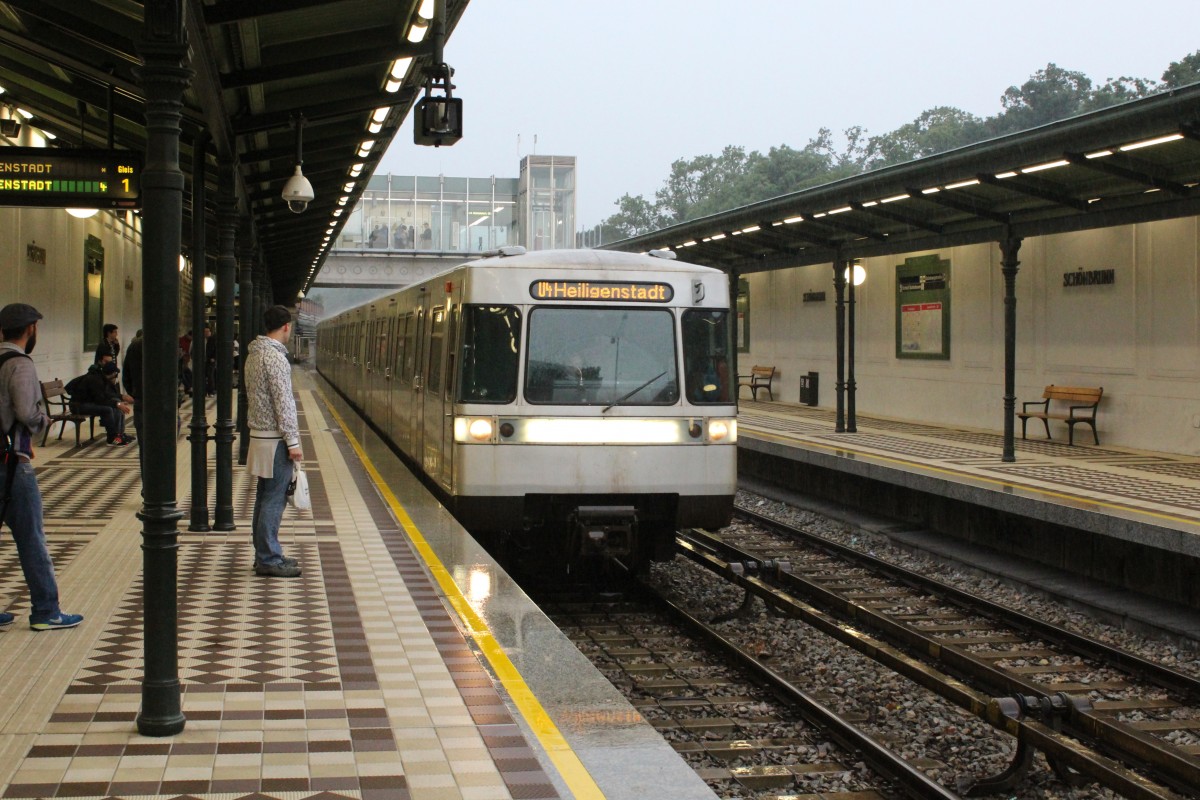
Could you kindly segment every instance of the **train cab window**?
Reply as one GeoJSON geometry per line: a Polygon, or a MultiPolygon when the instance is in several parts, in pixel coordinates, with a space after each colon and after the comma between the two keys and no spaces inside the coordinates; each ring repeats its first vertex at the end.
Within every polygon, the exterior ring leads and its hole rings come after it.
{"type": "Polygon", "coordinates": [[[442,362],[443,348],[445,336],[446,311],[442,306],[432,310],[432,323],[430,335],[429,360],[427,375],[427,391],[432,394],[440,393],[442,386],[442,362]]]}
{"type": "Polygon", "coordinates": [[[529,318],[525,395],[530,403],[577,405],[672,405],[680,399],[675,351],[674,316],[670,310],[572,307],[540,307],[532,311],[529,318]]]}
{"type": "Polygon", "coordinates": [[[469,403],[509,403],[516,399],[522,319],[520,310],[512,306],[490,306],[468,305],[462,308],[462,334],[458,402],[469,403]]]}
{"type": "Polygon", "coordinates": [[[689,402],[699,404],[731,403],[733,395],[729,363],[730,335],[727,311],[688,309],[682,314],[682,333],[684,356],[686,396],[689,402]]]}

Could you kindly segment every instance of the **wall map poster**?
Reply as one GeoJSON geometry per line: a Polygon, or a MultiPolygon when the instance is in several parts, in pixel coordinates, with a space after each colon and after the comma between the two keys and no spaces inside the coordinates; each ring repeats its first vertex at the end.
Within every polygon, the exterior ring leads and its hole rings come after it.
{"type": "Polygon", "coordinates": [[[935,255],[910,258],[896,267],[896,358],[948,360],[950,355],[950,262],[935,255]]]}

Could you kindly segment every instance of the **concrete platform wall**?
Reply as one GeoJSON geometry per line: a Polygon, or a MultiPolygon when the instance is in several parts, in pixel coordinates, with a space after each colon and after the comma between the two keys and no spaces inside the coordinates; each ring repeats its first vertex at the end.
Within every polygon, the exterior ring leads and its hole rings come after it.
{"type": "MultiPolygon", "coordinates": [[[[1101,442],[1183,454],[1200,453],[1200,218],[1189,218],[1029,239],[1022,245],[1017,283],[1017,401],[1038,399],[1045,384],[1103,386],[1106,393],[1098,416],[1101,442]],[[1114,269],[1114,284],[1064,287],[1063,274],[1080,270],[1114,269]]],[[[925,361],[895,358],[895,266],[918,253],[864,260],[868,280],[857,289],[857,408],[864,413],[1003,430],[1004,290],[997,244],[948,248],[935,254],[951,262],[951,343],[949,360],[925,361]]],[[[754,363],[779,366],[777,397],[795,402],[799,397],[799,375],[820,372],[820,406],[833,407],[835,400],[835,307],[831,266],[822,265],[750,275],[751,351],[738,356],[743,373],[754,363]],[[803,302],[804,292],[826,292],[826,302],[803,302]]],[[[1065,438],[1065,425],[1051,426],[1055,438],[1065,438]]]]}

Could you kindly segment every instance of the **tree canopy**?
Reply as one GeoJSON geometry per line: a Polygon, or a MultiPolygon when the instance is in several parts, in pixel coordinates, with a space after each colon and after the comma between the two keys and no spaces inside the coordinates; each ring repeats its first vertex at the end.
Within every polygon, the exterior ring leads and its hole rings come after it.
{"type": "Polygon", "coordinates": [[[874,137],[858,125],[842,132],[840,147],[830,129],[823,128],[800,150],[785,144],[770,148],[766,154],[730,144],[718,154],[677,159],[653,199],[625,194],[615,202],[617,211],[585,235],[587,244],[616,240],[800,190],[875,169],[932,155],[991,138],[1033,128],[1072,116],[1200,82],[1200,49],[1169,65],[1159,81],[1124,76],[1108,79],[1097,87],[1089,76],[1049,63],[1018,86],[1009,86],[1000,97],[1000,112],[984,119],[952,106],[938,106],[921,112],[913,121],[874,137]]]}

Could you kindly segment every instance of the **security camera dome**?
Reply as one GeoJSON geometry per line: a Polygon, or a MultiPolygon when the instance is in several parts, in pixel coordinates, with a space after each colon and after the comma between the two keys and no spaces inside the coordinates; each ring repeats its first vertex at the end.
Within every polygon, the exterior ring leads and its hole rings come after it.
{"type": "Polygon", "coordinates": [[[302,173],[301,166],[297,164],[293,175],[287,181],[282,192],[282,198],[287,202],[289,210],[295,213],[301,213],[306,210],[308,205],[315,197],[314,191],[310,182],[302,173]]]}

